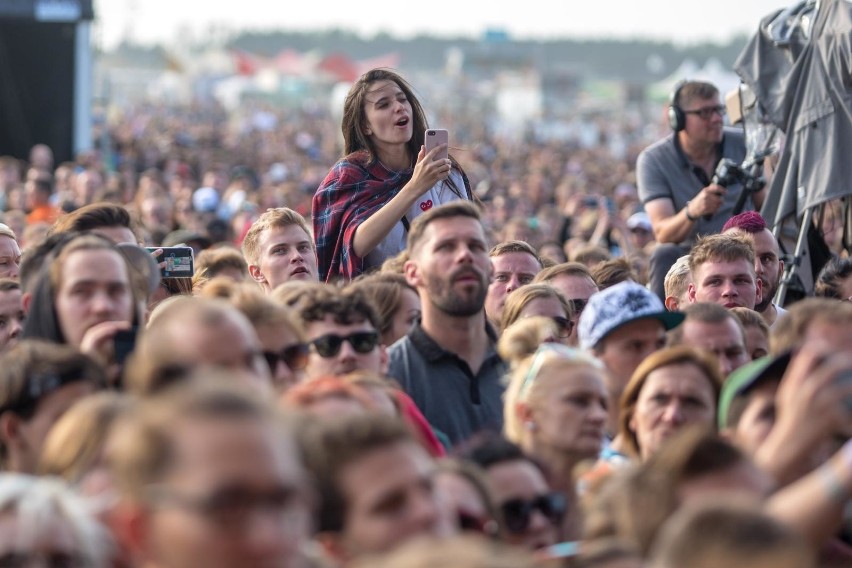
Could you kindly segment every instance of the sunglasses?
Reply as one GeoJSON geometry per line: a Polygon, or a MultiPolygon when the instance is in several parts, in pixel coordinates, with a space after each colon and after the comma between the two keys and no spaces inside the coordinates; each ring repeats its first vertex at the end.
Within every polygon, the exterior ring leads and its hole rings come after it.
{"type": "Polygon", "coordinates": [[[724,117],[726,113],[726,107],[722,105],[714,106],[705,107],[700,109],[684,111],[683,110],[684,114],[691,114],[695,115],[699,117],[703,120],[709,120],[713,115],[718,113],[719,115],[724,117]]]}
{"type": "Polygon", "coordinates": [[[509,500],[501,505],[501,509],[506,529],[513,533],[522,533],[529,528],[532,514],[536,510],[540,511],[552,524],[556,525],[562,522],[567,509],[567,501],[563,494],[556,492],[552,492],[540,495],[530,500],[518,499],[509,500]]]}
{"type": "Polygon", "coordinates": [[[301,370],[305,368],[308,360],[309,349],[308,344],[298,343],[286,347],[277,352],[269,351],[263,351],[263,355],[271,371],[275,370],[279,362],[284,362],[290,370],[301,370]]]}
{"type": "Polygon", "coordinates": [[[557,336],[562,339],[570,337],[572,331],[574,326],[574,322],[567,318],[559,316],[554,316],[550,319],[557,325],[557,336]]]}
{"type": "Polygon", "coordinates": [[[362,354],[370,353],[379,343],[379,334],[375,331],[363,331],[361,332],[355,332],[346,336],[342,336],[334,334],[330,334],[322,336],[312,341],[311,344],[319,355],[324,358],[328,358],[337,356],[341,349],[343,342],[347,341],[356,352],[362,354]]]}

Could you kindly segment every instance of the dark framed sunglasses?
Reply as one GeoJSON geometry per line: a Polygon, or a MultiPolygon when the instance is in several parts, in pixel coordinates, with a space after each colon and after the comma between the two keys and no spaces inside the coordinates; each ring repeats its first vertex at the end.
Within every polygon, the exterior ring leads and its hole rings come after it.
{"type": "Polygon", "coordinates": [[[284,362],[290,370],[301,370],[305,368],[308,360],[309,348],[308,344],[298,343],[286,347],[277,352],[269,351],[263,351],[263,356],[269,366],[270,370],[274,372],[279,362],[284,362]]]}
{"type": "Polygon", "coordinates": [[[562,339],[570,337],[572,331],[574,326],[574,322],[567,318],[559,316],[554,316],[550,319],[556,324],[557,328],[557,336],[562,339]]]}
{"type": "Polygon", "coordinates": [[[683,114],[692,114],[697,116],[703,120],[709,120],[714,114],[718,114],[723,117],[725,116],[726,112],[726,107],[722,105],[718,105],[716,106],[710,106],[698,109],[692,110],[685,110],[683,114]]]}
{"type": "Polygon", "coordinates": [[[500,506],[506,529],[513,533],[522,533],[528,529],[533,512],[537,509],[554,525],[561,523],[567,510],[567,501],[563,494],[556,492],[550,492],[536,497],[530,500],[518,499],[509,500],[500,506]]]}
{"type": "Polygon", "coordinates": [[[328,358],[337,356],[341,349],[343,342],[347,341],[357,353],[364,354],[368,353],[374,349],[379,343],[379,336],[377,331],[362,331],[352,333],[346,336],[332,334],[324,335],[310,342],[319,355],[324,358],[328,358]]]}
{"type": "Polygon", "coordinates": [[[572,306],[574,314],[580,314],[586,306],[589,300],[583,299],[567,299],[568,304],[572,306]]]}

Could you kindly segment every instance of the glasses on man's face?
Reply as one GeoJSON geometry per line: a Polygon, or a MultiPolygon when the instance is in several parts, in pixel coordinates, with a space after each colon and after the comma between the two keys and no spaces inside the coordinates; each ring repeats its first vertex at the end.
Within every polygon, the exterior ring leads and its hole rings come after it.
{"type": "Polygon", "coordinates": [[[703,120],[708,120],[714,116],[714,114],[718,114],[723,117],[726,115],[726,107],[722,105],[715,105],[692,110],[685,110],[683,114],[692,114],[697,116],[703,120]]]}
{"type": "Polygon", "coordinates": [[[263,355],[271,371],[275,371],[279,361],[283,362],[291,371],[301,370],[305,368],[308,360],[309,348],[307,344],[297,343],[286,347],[277,352],[269,351],[263,351],[263,355]]]}
{"type": "Polygon", "coordinates": [[[196,514],[224,529],[237,529],[249,526],[253,514],[261,512],[275,516],[293,527],[307,523],[309,518],[308,507],[300,501],[297,491],[293,488],[284,486],[261,492],[238,487],[220,489],[207,495],[193,495],[171,490],[160,485],[149,490],[150,498],[158,504],[176,506],[196,514]]]}
{"type": "Polygon", "coordinates": [[[569,338],[573,329],[574,325],[573,321],[567,318],[559,316],[554,316],[550,319],[556,324],[557,332],[557,336],[561,339],[569,338]]]}
{"type": "Polygon", "coordinates": [[[33,566],[42,566],[48,568],[83,568],[88,565],[80,554],[59,551],[55,552],[32,553],[19,551],[20,552],[10,552],[0,555],[0,568],[29,568],[33,566]]]}
{"type": "Polygon", "coordinates": [[[366,354],[373,350],[379,344],[379,336],[377,332],[373,331],[363,331],[352,333],[346,336],[331,334],[325,335],[311,341],[311,344],[319,355],[324,358],[328,358],[337,356],[341,349],[343,342],[346,341],[352,346],[353,350],[360,354],[366,354]]]}
{"type": "Polygon", "coordinates": [[[556,492],[552,492],[537,496],[531,500],[515,499],[507,501],[500,506],[506,529],[513,533],[522,533],[529,528],[532,514],[536,509],[553,524],[557,525],[562,522],[567,508],[567,501],[563,494],[556,492]]]}

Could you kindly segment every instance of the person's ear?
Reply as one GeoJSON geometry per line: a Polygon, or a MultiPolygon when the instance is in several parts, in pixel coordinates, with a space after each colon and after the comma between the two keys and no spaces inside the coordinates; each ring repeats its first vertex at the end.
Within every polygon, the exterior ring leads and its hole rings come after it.
{"type": "Polygon", "coordinates": [[[410,285],[416,289],[421,280],[419,270],[419,268],[416,263],[411,260],[409,260],[404,263],[403,268],[403,273],[409,285],[410,285]]]}
{"type": "Polygon", "coordinates": [[[755,277],[756,283],[756,289],[755,304],[759,304],[763,299],[762,279],[755,277]]]}
{"type": "Polygon", "coordinates": [[[0,437],[8,448],[20,449],[25,443],[21,434],[21,418],[15,413],[11,411],[5,411],[0,417],[0,437]]]}
{"type": "MultiPolygon", "coordinates": [[[[22,294],[22,306],[24,314],[28,314],[32,301],[32,292],[26,292],[22,294]]],[[[782,268],[783,271],[783,265],[782,268]]]]}
{"type": "Polygon", "coordinates": [[[261,270],[259,266],[253,265],[249,265],[248,269],[250,277],[256,282],[260,284],[266,283],[267,281],[261,270]]]}
{"type": "Polygon", "coordinates": [[[664,305],[667,311],[673,312],[678,310],[679,306],[677,297],[673,296],[667,296],[664,301],[664,305]]]}
{"type": "Polygon", "coordinates": [[[697,291],[696,287],[694,283],[689,283],[687,291],[687,296],[690,304],[691,303],[696,303],[696,291],[697,291]]]}

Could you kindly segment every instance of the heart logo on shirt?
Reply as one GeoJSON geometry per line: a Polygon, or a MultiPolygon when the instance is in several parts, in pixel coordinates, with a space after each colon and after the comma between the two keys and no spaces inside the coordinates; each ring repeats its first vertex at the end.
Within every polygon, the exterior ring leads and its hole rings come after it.
{"type": "Polygon", "coordinates": [[[420,203],[420,207],[422,211],[426,211],[432,208],[433,204],[433,200],[428,200],[420,203]]]}

